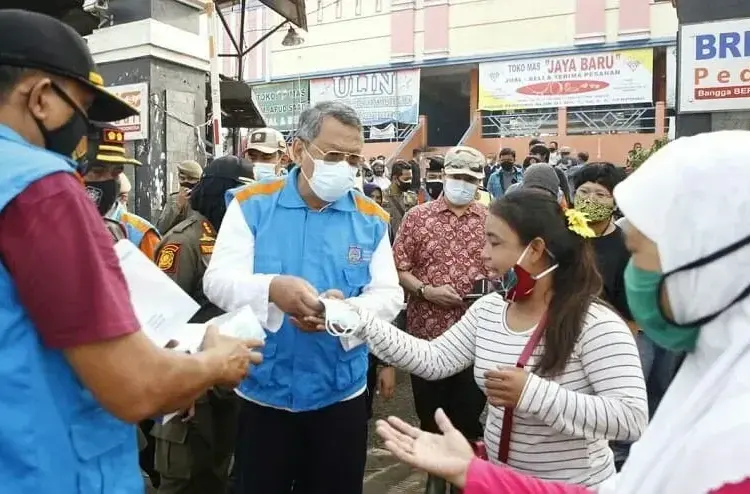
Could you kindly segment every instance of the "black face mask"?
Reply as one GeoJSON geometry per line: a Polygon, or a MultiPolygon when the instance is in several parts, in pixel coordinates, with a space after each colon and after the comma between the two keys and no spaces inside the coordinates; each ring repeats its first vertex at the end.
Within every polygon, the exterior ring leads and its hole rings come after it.
{"type": "Polygon", "coordinates": [[[437,199],[442,194],[443,190],[443,184],[440,180],[435,182],[426,182],[425,186],[428,193],[433,199],[437,199]]]}
{"type": "Polygon", "coordinates": [[[84,136],[88,134],[89,124],[88,118],[83,114],[72,100],[63,90],[53,83],[51,87],[73,110],[73,113],[68,121],[60,127],[51,130],[46,128],[40,120],[35,117],[33,117],[45,141],[45,148],[49,150],[70,158],[84,136]]]}
{"type": "Polygon", "coordinates": [[[513,162],[501,162],[501,166],[503,170],[508,171],[509,171],[513,168],[514,164],[513,162]]]}
{"type": "Polygon", "coordinates": [[[399,181],[398,183],[398,187],[401,192],[405,192],[410,190],[412,186],[412,182],[410,181],[407,182],[403,181],[399,181]]]}
{"type": "Polygon", "coordinates": [[[102,216],[109,212],[117,200],[118,190],[118,182],[115,178],[110,180],[95,182],[85,182],[86,191],[90,198],[96,205],[99,212],[102,216]]]}
{"type": "Polygon", "coordinates": [[[374,172],[373,172],[375,176],[383,176],[384,172],[384,170],[374,170],[374,172]]]}

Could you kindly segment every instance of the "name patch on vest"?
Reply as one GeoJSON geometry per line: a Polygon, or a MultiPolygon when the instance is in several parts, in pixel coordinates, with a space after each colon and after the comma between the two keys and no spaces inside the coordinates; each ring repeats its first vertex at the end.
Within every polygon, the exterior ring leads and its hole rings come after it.
{"type": "Polygon", "coordinates": [[[372,255],[372,250],[364,249],[360,246],[356,245],[350,245],[348,251],[347,260],[349,264],[359,264],[365,262],[370,262],[372,255]]]}

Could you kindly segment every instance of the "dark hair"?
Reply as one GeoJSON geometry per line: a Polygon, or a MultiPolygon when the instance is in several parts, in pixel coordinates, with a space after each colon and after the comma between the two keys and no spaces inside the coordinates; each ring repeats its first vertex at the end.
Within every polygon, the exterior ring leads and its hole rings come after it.
{"type": "Polygon", "coordinates": [[[578,160],[581,162],[588,162],[589,158],[590,157],[588,152],[584,151],[581,151],[577,153],[578,160]]]}
{"type": "Polygon", "coordinates": [[[431,156],[427,158],[429,163],[427,169],[428,172],[441,172],[444,168],[444,158],[441,156],[431,156]]]}
{"type": "Polygon", "coordinates": [[[363,193],[368,197],[372,197],[373,193],[376,191],[380,192],[382,197],[382,189],[376,185],[372,183],[367,183],[363,184],[363,193]]]}
{"type": "Polygon", "coordinates": [[[550,143],[550,145],[554,144],[557,147],[559,147],[559,145],[557,141],[550,141],[549,145],[550,143]]]}
{"type": "Polygon", "coordinates": [[[412,171],[412,167],[407,161],[403,160],[398,160],[393,163],[391,170],[391,178],[400,177],[403,173],[405,170],[412,171]]]}
{"type": "Polygon", "coordinates": [[[530,150],[530,154],[534,155],[536,154],[541,156],[542,162],[549,163],[550,152],[549,148],[543,143],[539,143],[532,146],[530,150]]]}
{"type": "Polygon", "coordinates": [[[522,164],[523,168],[526,168],[531,165],[539,162],[538,158],[535,156],[527,156],[524,160],[522,164]],[[534,162],[536,163],[532,163],[532,159],[534,162]]]}
{"type": "Polygon", "coordinates": [[[515,159],[516,155],[516,154],[514,150],[506,147],[501,149],[498,155],[499,156],[508,155],[512,155],[515,159]]]}
{"type": "Polygon", "coordinates": [[[0,100],[2,100],[23,78],[29,70],[25,68],[2,65],[0,68],[0,100]]]}
{"type": "Polygon", "coordinates": [[[602,289],[602,280],[598,272],[595,257],[591,243],[568,228],[568,221],[557,200],[549,195],[532,190],[519,189],[508,193],[490,205],[490,213],[506,222],[518,236],[522,244],[528,244],[537,237],[545,241],[546,248],[554,257],[559,267],[551,273],[553,295],[548,308],[544,350],[536,370],[542,375],[550,376],[562,373],[573,351],[580,334],[590,305],[595,302],[602,289]]]}
{"type": "Polygon", "coordinates": [[[585,183],[589,182],[598,184],[603,186],[611,193],[617,184],[627,178],[624,170],[608,162],[597,162],[588,164],[577,172],[574,176],[574,186],[576,190],[585,183]]]}
{"type": "Polygon", "coordinates": [[[538,138],[532,138],[529,142],[528,146],[531,147],[538,144],[545,144],[543,143],[545,142],[538,138]]]}

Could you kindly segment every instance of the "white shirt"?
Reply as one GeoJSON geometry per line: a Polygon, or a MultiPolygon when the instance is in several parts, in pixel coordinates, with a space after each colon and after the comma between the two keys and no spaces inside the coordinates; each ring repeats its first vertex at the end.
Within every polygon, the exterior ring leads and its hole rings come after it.
{"type": "MultiPolygon", "coordinates": [[[[531,372],[514,414],[508,464],[518,471],[544,480],[561,481],[595,487],[615,474],[613,454],[608,445],[609,440],[638,440],[648,421],[646,391],[637,348],[630,330],[618,315],[603,305],[595,304],[589,307],[582,330],[564,370],[553,378],[543,378],[531,372]]],[[[484,372],[504,367],[514,367],[534,328],[522,333],[510,330],[506,323],[507,304],[499,294],[493,293],[478,300],[459,321],[439,337],[431,341],[418,339],[382,321],[371,319],[358,333],[370,346],[372,353],[386,362],[428,380],[441,380],[473,366],[475,379],[481,389],[485,390],[484,372]]],[[[504,409],[488,405],[488,415],[484,438],[491,461],[497,463],[504,409]]],[[[544,348],[544,337],[529,358],[527,369],[535,369],[544,348]]]]}
{"type": "Polygon", "coordinates": [[[389,179],[384,176],[374,176],[372,183],[382,190],[385,193],[388,188],[390,187],[391,183],[389,179]]]}
{"type": "MultiPolygon", "coordinates": [[[[265,329],[271,332],[277,332],[283,324],[284,313],[269,301],[270,284],[273,278],[282,273],[270,274],[254,274],[255,238],[244,217],[239,202],[235,199],[229,204],[217,236],[212,256],[203,279],[204,293],[210,301],[223,310],[229,312],[249,305],[265,329]]],[[[373,253],[369,267],[371,281],[358,296],[347,300],[387,321],[394,320],[403,307],[404,294],[399,282],[389,238],[387,231],[373,253]]],[[[354,337],[341,342],[346,350],[363,343],[354,337]]],[[[357,396],[364,392],[364,388],[351,397],[357,396]]]]}

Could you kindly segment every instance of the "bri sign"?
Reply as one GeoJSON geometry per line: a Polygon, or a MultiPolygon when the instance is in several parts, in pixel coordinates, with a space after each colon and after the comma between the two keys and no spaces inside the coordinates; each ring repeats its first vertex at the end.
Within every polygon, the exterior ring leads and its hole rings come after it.
{"type": "Polygon", "coordinates": [[[682,113],[745,110],[750,109],[750,18],[698,24],[682,25],[680,32],[680,59],[679,98],[678,111],[682,113]]]}

